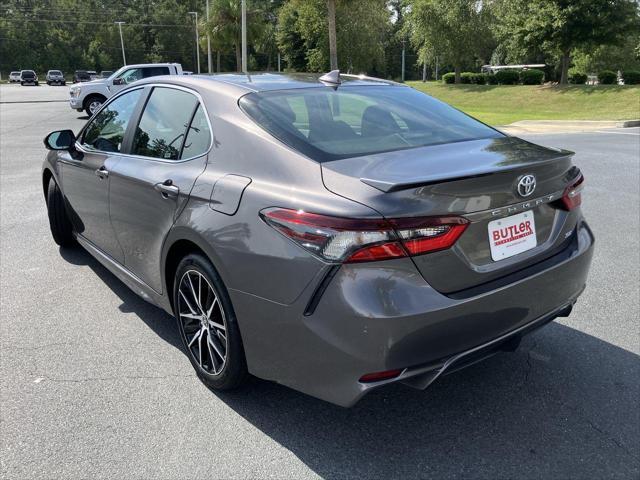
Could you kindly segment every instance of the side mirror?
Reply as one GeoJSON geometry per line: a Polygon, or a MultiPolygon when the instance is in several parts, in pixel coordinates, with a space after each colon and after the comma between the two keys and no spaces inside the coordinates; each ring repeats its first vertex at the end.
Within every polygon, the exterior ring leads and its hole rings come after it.
{"type": "Polygon", "coordinates": [[[70,130],[53,131],[45,137],[44,142],[45,147],[50,150],[66,150],[70,151],[75,149],[74,145],[76,140],[74,133],[70,130]]]}
{"type": "Polygon", "coordinates": [[[125,84],[124,80],[121,78],[116,78],[114,79],[113,80],[113,85],[121,85],[125,84]]]}

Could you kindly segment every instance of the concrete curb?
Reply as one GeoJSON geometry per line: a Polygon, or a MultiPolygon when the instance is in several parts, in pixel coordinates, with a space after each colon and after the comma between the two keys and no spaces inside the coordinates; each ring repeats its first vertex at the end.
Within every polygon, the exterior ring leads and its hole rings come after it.
{"type": "Polygon", "coordinates": [[[496,127],[496,128],[509,134],[526,133],[559,133],[582,132],[606,129],[636,127],[640,126],[640,120],[632,120],[618,121],[614,120],[608,121],[574,120],[525,120],[512,123],[508,125],[496,127]]]}

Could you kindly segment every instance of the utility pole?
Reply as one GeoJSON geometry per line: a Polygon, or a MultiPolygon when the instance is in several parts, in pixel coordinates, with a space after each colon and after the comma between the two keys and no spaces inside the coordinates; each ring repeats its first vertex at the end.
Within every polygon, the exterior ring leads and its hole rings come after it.
{"type": "Polygon", "coordinates": [[[402,44],[402,67],[401,80],[404,84],[405,78],[405,40],[403,37],[402,44]]]}
{"type": "Polygon", "coordinates": [[[118,21],[117,20],[116,24],[118,24],[121,43],[122,54],[123,60],[123,66],[127,65],[126,61],[124,45],[122,31],[122,25],[126,22],[118,21]]]}
{"type": "Polygon", "coordinates": [[[200,74],[201,72],[200,64],[199,45],[198,21],[198,16],[197,12],[189,12],[187,13],[195,16],[195,40],[196,44],[197,64],[197,73],[200,74]]]}
{"type": "Polygon", "coordinates": [[[281,56],[280,52],[278,52],[277,57],[278,72],[281,72],[281,56]]]}
{"type": "Polygon", "coordinates": [[[242,60],[241,58],[242,66],[242,72],[247,74],[247,36],[246,13],[246,0],[242,0],[241,7],[241,17],[242,55],[242,60]]]}
{"type": "Polygon", "coordinates": [[[337,50],[336,27],[336,4],[335,0],[327,0],[327,4],[329,37],[330,65],[330,70],[337,70],[338,68],[337,50]]]}
{"type": "Polygon", "coordinates": [[[438,56],[436,56],[435,59],[436,62],[435,67],[435,79],[437,82],[438,78],[438,73],[439,69],[438,60],[438,56]]]}
{"type": "MultiPolygon", "coordinates": [[[[209,28],[207,28],[207,47],[208,69],[208,73],[213,73],[212,70],[212,62],[211,41],[209,32],[209,28]]],[[[207,26],[209,23],[209,0],[207,0],[206,3],[206,16],[207,26]]]]}

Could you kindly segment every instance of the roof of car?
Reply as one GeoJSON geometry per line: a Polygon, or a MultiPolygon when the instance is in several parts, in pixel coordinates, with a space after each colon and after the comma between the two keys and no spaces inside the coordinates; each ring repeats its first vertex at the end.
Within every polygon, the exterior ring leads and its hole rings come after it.
{"type": "MultiPolygon", "coordinates": [[[[239,96],[252,92],[258,92],[304,88],[322,88],[328,86],[320,81],[321,74],[299,73],[271,73],[241,74],[216,74],[210,75],[204,74],[160,76],[152,77],[136,82],[136,84],[151,83],[169,83],[189,87],[210,90],[215,90],[219,92],[239,96]]],[[[353,75],[341,74],[340,79],[342,83],[338,88],[345,86],[360,86],[403,85],[392,81],[360,75],[353,75]]]]}

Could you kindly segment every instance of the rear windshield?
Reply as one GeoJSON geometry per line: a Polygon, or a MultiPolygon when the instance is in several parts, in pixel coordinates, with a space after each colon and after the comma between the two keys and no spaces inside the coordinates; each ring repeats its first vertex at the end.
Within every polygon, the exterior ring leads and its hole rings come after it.
{"type": "Polygon", "coordinates": [[[22,74],[24,76],[35,76],[35,73],[33,71],[27,70],[28,71],[23,71],[22,74]]]}
{"type": "Polygon", "coordinates": [[[243,96],[240,101],[241,108],[263,128],[284,143],[319,162],[439,144],[503,136],[502,134],[443,103],[408,87],[376,86],[343,86],[335,90],[331,88],[310,88],[253,93],[243,96]]]}
{"type": "Polygon", "coordinates": [[[51,70],[49,73],[52,75],[62,75],[61,71],[55,70],[51,70]]]}

